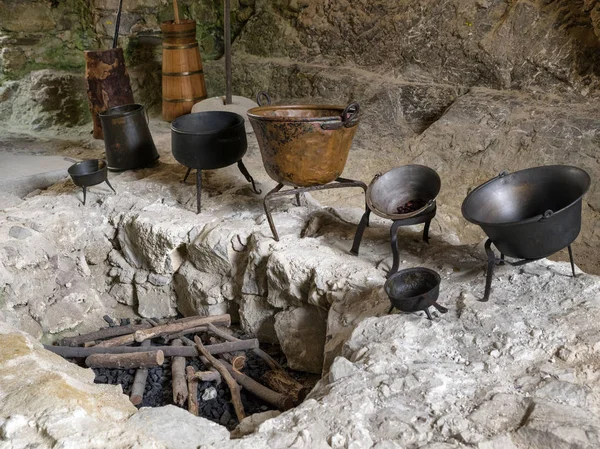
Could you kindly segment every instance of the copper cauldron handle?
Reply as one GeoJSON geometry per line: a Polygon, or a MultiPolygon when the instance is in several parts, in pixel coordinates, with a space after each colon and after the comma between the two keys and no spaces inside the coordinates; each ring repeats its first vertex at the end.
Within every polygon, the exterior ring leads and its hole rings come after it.
{"type": "Polygon", "coordinates": [[[341,121],[327,122],[321,124],[321,128],[324,130],[337,130],[343,127],[349,128],[354,126],[358,124],[359,118],[360,105],[356,102],[351,102],[343,111],[341,117],[341,121]]]}
{"type": "Polygon", "coordinates": [[[256,99],[256,101],[259,106],[267,106],[271,105],[271,98],[269,94],[265,91],[261,91],[257,94],[256,99]],[[267,100],[264,102],[260,100],[264,100],[262,99],[267,100]]]}

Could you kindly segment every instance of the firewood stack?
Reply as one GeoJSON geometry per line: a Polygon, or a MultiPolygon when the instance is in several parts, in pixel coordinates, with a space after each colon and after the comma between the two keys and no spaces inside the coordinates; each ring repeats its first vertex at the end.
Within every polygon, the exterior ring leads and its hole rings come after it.
{"type": "Polygon", "coordinates": [[[160,323],[147,318],[140,323],[108,327],[92,333],[62,339],[59,346],[45,345],[46,349],[69,359],[85,359],[85,365],[91,368],[136,369],[130,399],[135,406],[142,403],[149,368],[162,365],[166,357],[171,357],[173,404],[183,407],[187,404],[187,409],[197,416],[199,411],[198,394],[198,381],[221,383],[225,381],[231,394],[231,401],[239,422],[246,416],[239,392],[243,389],[279,410],[286,410],[300,403],[305,397],[305,388],[285,371],[279,363],[259,348],[258,339],[241,340],[235,337],[229,327],[232,322],[229,314],[213,316],[194,316],[160,323]],[[269,366],[269,370],[260,378],[264,385],[242,373],[246,358],[246,351],[251,351],[269,366]],[[207,370],[197,371],[188,364],[191,359],[199,359],[207,370]]]}

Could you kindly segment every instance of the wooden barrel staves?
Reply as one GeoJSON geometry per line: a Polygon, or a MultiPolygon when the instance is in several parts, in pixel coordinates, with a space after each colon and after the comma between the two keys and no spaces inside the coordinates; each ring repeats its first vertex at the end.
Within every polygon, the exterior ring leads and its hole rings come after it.
{"type": "Polygon", "coordinates": [[[84,51],[86,66],[85,73],[89,103],[93,121],[93,137],[97,139],[103,139],[102,127],[98,114],[112,107],[134,103],[134,99],[129,76],[125,64],[122,48],[114,48],[106,50],[84,51]]]}
{"type": "Polygon", "coordinates": [[[192,20],[181,20],[179,24],[169,20],[160,24],[163,35],[162,90],[162,115],[164,120],[170,121],[182,115],[190,113],[194,104],[206,98],[206,89],[201,59],[196,38],[196,22],[192,20]]]}

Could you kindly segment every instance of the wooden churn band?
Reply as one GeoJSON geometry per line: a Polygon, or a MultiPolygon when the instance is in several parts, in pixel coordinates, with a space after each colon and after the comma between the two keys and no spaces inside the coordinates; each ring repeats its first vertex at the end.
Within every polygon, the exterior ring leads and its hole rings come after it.
{"type": "Polygon", "coordinates": [[[129,77],[125,64],[123,51],[120,47],[106,50],[84,51],[86,66],[85,75],[90,109],[93,120],[93,137],[97,139],[103,139],[103,133],[101,123],[98,114],[107,110],[112,107],[135,103],[129,77]]]}
{"type": "Polygon", "coordinates": [[[196,22],[192,20],[180,20],[180,22],[168,21],[161,23],[161,30],[163,35],[162,90],[162,116],[164,120],[170,121],[182,115],[190,113],[194,104],[206,98],[206,88],[201,58],[196,39],[196,22]]]}

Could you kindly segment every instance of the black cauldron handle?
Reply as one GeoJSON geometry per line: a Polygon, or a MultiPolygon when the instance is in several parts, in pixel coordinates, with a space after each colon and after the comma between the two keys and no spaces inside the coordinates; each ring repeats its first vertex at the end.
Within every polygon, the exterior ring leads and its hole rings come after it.
{"type": "Polygon", "coordinates": [[[271,98],[269,94],[265,91],[261,91],[257,94],[256,99],[256,101],[259,106],[267,106],[271,105],[271,98]],[[263,99],[267,101],[264,104],[261,100],[263,99]]]}
{"type": "Polygon", "coordinates": [[[554,214],[554,213],[552,210],[548,209],[542,215],[539,221],[543,221],[543,220],[551,218],[554,214]]]}

